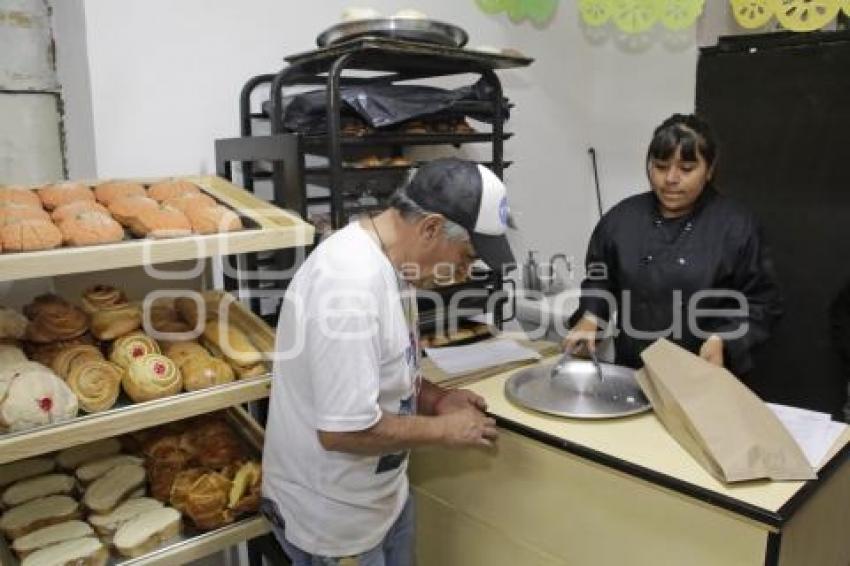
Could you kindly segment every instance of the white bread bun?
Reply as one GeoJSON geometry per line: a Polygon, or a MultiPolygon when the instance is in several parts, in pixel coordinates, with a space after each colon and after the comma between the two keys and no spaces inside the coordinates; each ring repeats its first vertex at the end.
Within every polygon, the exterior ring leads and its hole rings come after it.
{"type": "Polygon", "coordinates": [[[18,461],[0,466],[0,488],[10,485],[21,480],[45,474],[54,470],[56,465],[53,458],[42,457],[18,461]]]}
{"type": "Polygon", "coordinates": [[[96,513],[107,513],[113,509],[131,493],[144,483],[146,479],[146,471],[141,465],[124,464],[115,467],[89,485],[83,497],[83,503],[87,508],[96,513]]]}
{"type": "Polygon", "coordinates": [[[73,493],[77,481],[71,476],[63,474],[50,474],[19,481],[5,490],[0,499],[4,507],[8,508],[23,504],[31,500],[50,495],[67,495],[73,493]]]}
{"type": "Polygon", "coordinates": [[[83,537],[94,535],[94,531],[90,525],[80,520],[72,520],[42,528],[14,540],[12,548],[21,559],[33,552],[45,547],[62,542],[83,537]]]}
{"type": "Polygon", "coordinates": [[[142,465],[144,462],[143,458],[126,454],[118,454],[92,461],[77,468],[76,473],[77,479],[81,482],[87,484],[97,479],[105,474],[115,467],[126,464],[142,465]]]}
{"type": "Polygon", "coordinates": [[[121,526],[115,534],[113,540],[113,545],[120,554],[126,557],[137,557],[152,551],[162,543],[178,535],[181,531],[181,513],[172,507],[162,507],[162,508],[149,511],[137,516],[121,526]]]}
{"type": "Polygon", "coordinates": [[[109,438],[90,443],[69,448],[62,451],[57,455],[57,462],[61,468],[68,470],[74,470],[81,465],[94,460],[119,453],[121,449],[121,444],[116,438],[109,438]]]}
{"type": "Polygon", "coordinates": [[[49,369],[36,363],[27,362],[0,372],[0,390],[5,390],[0,401],[0,426],[14,432],[68,420],[76,416],[78,408],[77,398],[67,385],[49,369]]]}
{"type": "Polygon", "coordinates": [[[40,549],[28,556],[22,561],[21,566],[102,566],[106,564],[109,557],[109,553],[106,547],[95,537],[85,537],[66,541],[55,545],[40,549]]]}
{"type": "Polygon", "coordinates": [[[59,495],[54,495],[30,501],[7,511],[0,517],[0,529],[8,538],[15,539],[43,527],[78,518],[80,514],[80,507],[78,502],[69,496],[59,495]]]}
{"type": "Polygon", "coordinates": [[[89,514],[88,521],[100,536],[111,536],[125,523],[144,513],[163,507],[163,503],[155,499],[146,497],[129,499],[121,504],[108,514],[89,514]]]}

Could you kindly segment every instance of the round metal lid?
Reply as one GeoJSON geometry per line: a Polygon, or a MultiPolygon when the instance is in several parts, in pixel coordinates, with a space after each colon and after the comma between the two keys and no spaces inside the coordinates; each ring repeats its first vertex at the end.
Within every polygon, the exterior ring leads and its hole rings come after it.
{"type": "Polygon", "coordinates": [[[603,377],[601,381],[593,362],[582,360],[570,360],[563,364],[560,372],[555,375],[551,374],[554,363],[539,365],[520,371],[509,378],[505,385],[505,394],[510,401],[522,407],[554,415],[584,419],[603,419],[631,415],[651,410],[651,404],[644,395],[634,377],[634,369],[607,363],[600,363],[603,377]]]}
{"type": "Polygon", "coordinates": [[[323,32],[317,37],[317,45],[322,48],[335,43],[360,37],[383,37],[401,40],[435,44],[453,47],[462,47],[468,42],[468,35],[464,30],[454,25],[438,21],[426,19],[392,18],[381,18],[350,21],[334,25],[323,32]]]}

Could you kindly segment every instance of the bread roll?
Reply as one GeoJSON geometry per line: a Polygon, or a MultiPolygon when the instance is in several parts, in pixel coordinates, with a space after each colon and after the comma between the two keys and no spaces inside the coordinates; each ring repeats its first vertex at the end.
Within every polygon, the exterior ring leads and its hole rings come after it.
{"type": "Polygon", "coordinates": [[[50,218],[58,225],[67,220],[78,216],[84,213],[98,213],[106,216],[110,216],[109,212],[103,205],[90,201],[77,201],[63,205],[56,209],[51,213],[50,218]]]}
{"type": "Polygon", "coordinates": [[[129,557],[137,557],[150,552],[162,543],[179,535],[182,527],[180,513],[175,509],[168,507],[163,507],[158,509],[151,510],[137,516],[120,527],[116,532],[113,539],[113,545],[122,556],[129,557]]]}
{"type": "Polygon", "coordinates": [[[60,377],[66,380],[74,368],[85,362],[92,361],[99,361],[104,359],[100,349],[94,346],[82,344],[69,347],[59,352],[55,357],[51,366],[52,370],[60,377]]]}
{"type": "Polygon", "coordinates": [[[110,354],[110,360],[125,369],[129,368],[132,361],[143,357],[149,354],[159,354],[160,350],[159,346],[152,338],[140,332],[134,332],[118,338],[113,344],[110,354]]]}
{"type": "Polygon", "coordinates": [[[70,495],[74,490],[77,482],[73,477],[63,474],[50,474],[20,481],[12,485],[3,492],[1,502],[7,508],[13,507],[44,496],[53,495],[70,495]]]}
{"type": "Polygon", "coordinates": [[[68,246],[86,246],[118,242],[124,239],[125,234],[122,226],[107,213],[89,211],[80,213],[64,220],[58,224],[64,244],[68,246]]]}
{"type": "Polygon", "coordinates": [[[233,370],[230,365],[223,360],[208,355],[203,357],[199,356],[189,358],[180,366],[180,370],[183,376],[183,383],[185,391],[193,391],[227,383],[234,381],[234,375],[233,370]]]}
{"type": "Polygon", "coordinates": [[[109,309],[126,306],[128,302],[127,298],[123,291],[115,287],[101,284],[92,286],[85,290],[82,297],[82,302],[83,310],[90,314],[100,310],[109,309]]]}
{"type": "Polygon", "coordinates": [[[142,314],[141,309],[137,306],[125,305],[127,306],[112,308],[105,310],[98,310],[91,315],[91,331],[94,336],[101,340],[112,340],[128,334],[140,328],[142,324],[142,314]]]}
{"type": "Polygon", "coordinates": [[[185,341],[183,342],[177,342],[169,343],[164,349],[164,354],[173,361],[180,367],[188,360],[192,358],[204,358],[211,357],[208,350],[195,341],[185,341]]]}
{"type": "Polygon", "coordinates": [[[77,201],[95,201],[94,194],[89,187],[83,184],[74,182],[63,182],[45,186],[38,190],[38,195],[42,203],[47,210],[53,210],[65,204],[77,201]]]}
{"type": "Polygon", "coordinates": [[[146,192],[142,184],[130,182],[113,181],[99,184],[94,188],[95,197],[99,202],[108,206],[112,201],[122,198],[131,197],[146,197],[146,192]]]}
{"type": "Polygon", "coordinates": [[[72,520],[39,529],[29,534],[14,540],[12,547],[19,558],[23,558],[35,551],[48,546],[75,539],[94,535],[94,531],[90,525],[80,520],[72,520]]]}
{"type": "Polygon", "coordinates": [[[144,460],[139,457],[127,454],[116,454],[87,463],[77,468],[75,475],[80,482],[87,484],[101,477],[117,466],[131,464],[138,466],[144,465],[144,460]]]}
{"type": "Polygon", "coordinates": [[[59,247],[62,242],[62,233],[50,220],[28,219],[22,219],[3,225],[0,229],[0,245],[4,252],[21,252],[45,250],[59,247]]]}
{"type": "Polygon", "coordinates": [[[0,518],[0,529],[9,539],[16,539],[40,528],[78,518],[80,514],[79,503],[71,497],[63,495],[55,495],[36,499],[6,511],[0,518]]]}
{"type": "Polygon", "coordinates": [[[133,401],[138,403],[170,396],[180,392],[183,385],[182,375],[175,363],[168,358],[160,354],[148,354],[131,362],[122,380],[124,390],[133,401]]]}
{"type": "Polygon", "coordinates": [[[19,185],[6,185],[0,187],[0,204],[17,204],[30,207],[41,208],[42,204],[36,192],[27,187],[19,185]]]}
{"type": "Polygon", "coordinates": [[[148,188],[148,196],[153,199],[161,202],[172,199],[191,194],[198,194],[201,192],[198,186],[188,181],[182,180],[174,180],[155,183],[148,188]]]}
{"type": "Polygon", "coordinates": [[[103,360],[91,360],[80,364],[73,369],[68,376],[67,383],[78,399],[80,408],[87,413],[93,413],[107,410],[113,407],[117,400],[121,387],[124,370],[116,364],[103,360]]]}
{"type": "Polygon", "coordinates": [[[106,513],[112,510],[132,492],[146,481],[146,472],[142,466],[131,464],[123,464],[113,468],[92,483],[87,489],[83,498],[83,503],[87,508],[96,513],[106,513]]]}
{"type": "Polygon", "coordinates": [[[105,439],[66,449],[60,452],[57,456],[56,461],[61,468],[67,470],[73,470],[86,463],[119,453],[121,449],[121,444],[119,440],[114,437],[105,439]]]}
{"type": "Polygon", "coordinates": [[[40,457],[25,460],[21,460],[0,466],[0,488],[10,485],[18,481],[46,474],[54,470],[56,466],[55,459],[47,457],[40,457]]]}
{"type": "Polygon", "coordinates": [[[203,335],[205,339],[216,346],[229,361],[240,366],[251,366],[261,362],[263,358],[262,354],[257,350],[245,334],[238,328],[230,324],[226,324],[219,320],[211,320],[206,323],[203,335]]]}
{"type": "Polygon", "coordinates": [[[92,525],[99,535],[106,537],[112,537],[117,530],[124,524],[138,516],[149,511],[162,508],[164,504],[155,499],[145,497],[129,499],[119,505],[112,511],[106,514],[90,514],[87,521],[92,525]]]}
{"type": "Polygon", "coordinates": [[[46,547],[34,552],[22,561],[21,566],[103,566],[108,562],[109,552],[105,545],[96,538],[92,537],[84,537],[66,541],[55,545],[46,547]]]}

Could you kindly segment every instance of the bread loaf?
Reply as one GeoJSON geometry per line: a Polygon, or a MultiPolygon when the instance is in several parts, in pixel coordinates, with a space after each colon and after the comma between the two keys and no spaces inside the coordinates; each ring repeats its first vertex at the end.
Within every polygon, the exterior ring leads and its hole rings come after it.
{"type": "Polygon", "coordinates": [[[2,494],[2,504],[7,508],[13,507],[34,499],[50,495],[69,495],[75,490],[76,482],[73,477],[63,474],[50,474],[20,481],[7,488],[2,494]]]}
{"type": "Polygon", "coordinates": [[[19,558],[23,558],[33,552],[45,547],[70,540],[94,535],[94,531],[90,525],[80,520],[72,520],[39,529],[29,534],[14,540],[12,547],[19,558]]]}
{"type": "Polygon", "coordinates": [[[40,528],[80,517],[80,507],[78,502],[69,496],[61,495],[54,495],[33,500],[5,512],[0,518],[0,529],[8,538],[13,539],[23,536],[40,528]]]}
{"type": "Polygon", "coordinates": [[[76,471],[76,477],[82,483],[87,484],[101,477],[114,468],[120,465],[132,464],[139,466],[143,464],[145,460],[136,456],[125,454],[117,454],[90,462],[79,467],[76,471]]]}
{"type": "Polygon", "coordinates": [[[113,468],[92,483],[87,489],[83,498],[83,503],[87,508],[96,513],[106,513],[113,509],[132,492],[145,483],[146,473],[142,466],[133,464],[123,464],[113,468]]]}
{"type": "Polygon", "coordinates": [[[141,514],[121,526],[116,532],[113,539],[113,545],[122,556],[129,557],[137,557],[152,551],[160,544],[180,534],[181,530],[181,514],[176,510],[169,507],[162,507],[141,514]]]}
{"type": "Polygon", "coordinates": [[[56,459],[59,466],[64,469],[69,470],[74,470],[83,464],[108,456],[114,455],[120,452],[121,448],[121,444],[119,440],[115,438],[109,438],[66,449],[62,451],[58,454],[56,459]]]}
{"type": "Polygon", "coordinates": [[[205,340],[215,345],[229,361],[240,366],[252,366],[261,362],[264,358],[261,354],[242,331],[236,327],[218,320],[211,320],[206,323],[203,335],[205,340]]]}
{"type": "Polygon", "coordinates": [[[42,457],[25,460],[21,460],[0,466],[0,488],[10,485],[21,480],[46,474],[54,470],[56,465],[53,458],[42,457]]]}
{"type": "Polygon", "coordinates": [[[100,536],[110,537],[124,524],[138,516],[149,511],[162,508],[163,504],[155,499],[144,497],[126,500],[108,514],[90,514],[87,520],[100,536]]]}
{"type": "Polygon", "coordinates": [[[21,566],[103,566],[108,562],[109,552],[105,545],[96,538],[92,537],[84,537],[67,541],[40,549],[28,556],[22,561],[21,566]]]}

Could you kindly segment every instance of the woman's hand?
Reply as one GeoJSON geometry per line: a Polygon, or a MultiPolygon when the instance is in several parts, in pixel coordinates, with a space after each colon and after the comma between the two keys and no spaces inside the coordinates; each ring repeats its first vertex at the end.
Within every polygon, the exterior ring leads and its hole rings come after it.
{"type": "Polygon", "coordinates": [[[720,367],[724,366],[723,340],[718,336],[712,334],[702,345],[699,353],[700,357],[711,363],[720,367]]]}
{"type": "Polygon", "coordinates": [[[572,354],[576,354],[589,356],[590,352],[594,352],[596,348],[596,338],[598,327],[596,320],[592,317],[584,315],[569,332],[562,343],[563,350],[572,354]]]}

